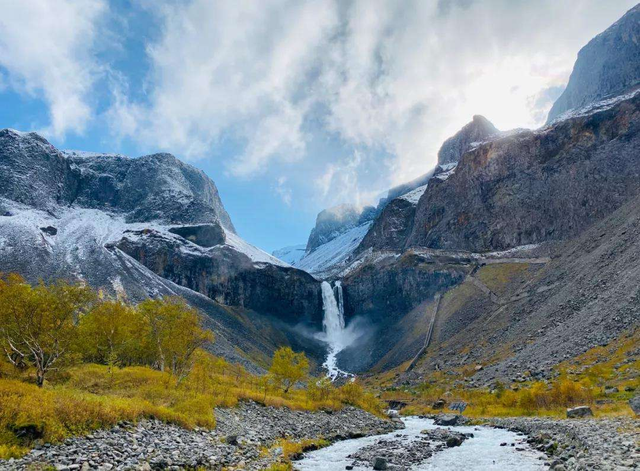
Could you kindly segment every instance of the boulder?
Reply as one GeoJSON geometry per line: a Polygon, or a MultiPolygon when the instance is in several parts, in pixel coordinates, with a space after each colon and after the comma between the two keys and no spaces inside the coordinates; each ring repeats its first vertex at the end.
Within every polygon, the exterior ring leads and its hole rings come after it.
{"type": "Polygon", "coordinates": [[[590,407],[586,406],[577,406],[579,407],[571,408],[567,409],[567,418],[577,418],[592,417],[593,413],[590,407]]]}
{"type": "Polygon", "coordinates": [[[640,395],[637,395],[628,401],[631,408],[636,415],[640,415],[640,395]]]}
{"type": "Polygon", "coordinates": [[[388,470],[388,463],[386,459],[382,457],[376,457],[374,460],[373,470],[388,470]]]}
{"type": "Polygon", "coordinates": [[[448,414],[446,415],[441,415],[437,417],[434,421],[435,426],[436,425],[443,426],[453,426],[457,425],[459,419],[459,415],[448,414]]]}
{"type": "Polygon", "coordinates": [[[452,436],[446,440],[446,446],[450,448],[459,446],[461,445],[463,441],[461,437],[457,436],[452,436]]]}
{"type": "Polygon", "coordinates": [[[605,390],[605,394],[607,395],[614,394],[619,392],[619,389],[616,387],[606,387],[605,390]]]}
{"type": "Polygon", "coordinates": [[[444,407],[446,406],[446,401],[443,399],[439,399],[433,403],[432,408],[436,410],[440,410],[445,408],[444,407]]]}

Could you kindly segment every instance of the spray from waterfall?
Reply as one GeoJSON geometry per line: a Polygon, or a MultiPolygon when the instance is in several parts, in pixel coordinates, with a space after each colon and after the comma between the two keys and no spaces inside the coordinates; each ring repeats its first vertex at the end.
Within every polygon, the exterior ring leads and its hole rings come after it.
{"type": "Polygon", "coordinates": [[[327,369],[329,378],[334,379],[341,375],[349,375],[337,368],[337,354],[347,346],[350,341],[345,329],[343,294],[341,283],[338,281],[333,289],[328,282],[323,281],[321,285],[324,311],[323,328],[324,339],[328,345],[328,353],[327,358],[323,366],[327,369]]]}

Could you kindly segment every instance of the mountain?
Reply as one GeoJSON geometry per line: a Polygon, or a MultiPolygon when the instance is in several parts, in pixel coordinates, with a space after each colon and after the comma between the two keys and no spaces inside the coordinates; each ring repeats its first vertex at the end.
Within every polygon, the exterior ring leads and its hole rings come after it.
{"type": "MultiPolygon", "coordinates": [[[[453,136],[446,140],[438,154],[439,165],[432,171],[415,181],[423,184],[407,192],[395,191],[396,196],[385,201],[377,217],[356,251],[360,253],[370,250],[400,250],[404,248],[408,238],[413,230],[416,210],[419,200],[432,182],[440,182],[445,180],[454,173],[458,162],[462,155],[474,146],[491,139],[495,139],[502,135],[486,118],[476,115],[472,120],[453,136]]],[[[395,188],[411,188],[413,184],[409,184],[404,187],[395,188]]]]}
{"type": "MultiPolygon", "coordinates": [[[[443,369],[461,383],[486,385],[495,380],[548,377],[554,365],[594,347],[609,344],[640,326],[640,305],[635,287],[640,281],[637,268],[640,189],[640,90],[629,91],[625,79],[616,87],[610,75],[603,74],[601,89],[618,90],[620,94],[581,102],[582,107],[565,114],[541,129],[493,133],[480,141],[470,142],[451,169],[437,169],[413,207],[398,197],[386,205],[345,267],[338,274],[341,285],[348,328],[360,327],[360,338],[338,354],[339,365],[349,371],[367,372],[397,371],[397,384],[421,382],[427,374],[443,369]],[[479,365],[471,375],[459,373],[471,365],[479,365]]],[[[637,8],[599,37],[618,38],[611,47],[625,50],[629,36],[615,36],[625,22],[637,12],[637,8]]],[[[573,77],[578,77],[581,64],[577,62],[573,77]]]]}
{"type": "Polygon", "coordinates": [[[592,347],[611,341],[640,322],[634,291],[624,292],[629,283],[640,283],[640,273],[635,268],[635,206],[640,200],[640,94],[598,107],[586,114],[572,117],[536,131],[525,131],[480,144],[463,155],[455,170],[447,179],[432,178],[417,205],[408,239],[362,252],[340,273],[346,321],[366,325],[363,336],[338,356],[342,366],[353,371],[382,371],[402,365],[413,367],[401,377],[409,381],[419,381],[421,375],[437,367],[449,369],[471,361],[485,365],[486,372],[477,375],[477,380],[517,375],[531,368],[548,370],[561,356],[573,357],[592,347]],[[432,323],[429,349],[423,349],[432,323]]]}
{"type": "Polygon", "coordinates": [[[442,167],[449,164],[457,163],[462,155],[475,143],[480,143],[499,133],[492,123],[484,117],[479,115],[475,115],[470,123],[466,124],[463,128],[454,135],[446,140],[441,147],[438,153],[438,165],[442,167]]]}
{"type": "MultiPolygon", "coordinates": [[[[320,280],[328,277],[342,266],[360,243],[376,214],[376,208],[369,206],[362,207],[350,204],[342,204],[322,211],[318,214],[315,225],[310,234],[305,250],[304,255],[292,263],[295,267],[312,274],[320,280]]],[[[289,257],[287,249],[281,249],[278,253],[285,257],[289,257]]]]}
{"type": "Polygon", "coordinates": [[[283,261],[291,265],[295,265],[305,254],[306,250],[306,244],[300,244],[298,245],[290,246],[279,249],[272,252],[272,255],[278,259],[283,261]]]}
{"type": "Polygon", "coordinates": [[[217,333],[216,351],[235,361],[242,361],[252,367],[263,363],[278,345],[289,343],[305,350],[317,361],[321,358],[323,346],[312,338],[307,338],[297,326],[305,325],[308,330],[319,330],[322,320],[321,285],[311,276],[250,245],[238,236],[223,206],[214,183],[202,172],[167,154],[157,154],[135,158],[105,154],[62,153],[37,134],[0,129],[0,249],[0,271],[20,273],[30,281],[61,278],[83,281],[107,294],[125,297],[133,302],[162,295],[179,295],[204,312],[209,326],[217,333]]]}
{"type": "Polygon", "coordinates": [[[566,88],[563,93],[554,104],[548,115],[548,123],[552,122],[563,114],[609,97],[615,96],[632,91],[640,85],[640,5],[636,5],[619,20],[605,31],[593,39],[579,51],[578,57],[566,88]]]}

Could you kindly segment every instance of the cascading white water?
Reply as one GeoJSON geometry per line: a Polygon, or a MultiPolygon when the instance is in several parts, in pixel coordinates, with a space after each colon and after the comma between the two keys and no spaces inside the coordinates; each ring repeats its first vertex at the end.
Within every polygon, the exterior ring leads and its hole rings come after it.
{"type": "Polygon", "coordinates": [[[342,287],[340,281],[336,282],[335,293],[328,281],[323,281],[321,285],[323,301],[324,318],[323,319],[323,336],[329,347],[327,358],[323,366],[327,369],[329,378],[334,379],[340,375],[349,375],[337,368],[337,354],[347,346],[347,337],[345,331],[345,325],[342,287]]]}

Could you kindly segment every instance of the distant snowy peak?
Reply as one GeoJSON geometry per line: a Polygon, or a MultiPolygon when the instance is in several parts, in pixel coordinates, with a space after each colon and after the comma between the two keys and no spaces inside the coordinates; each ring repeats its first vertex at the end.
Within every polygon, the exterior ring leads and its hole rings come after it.
{"type": "Polygon", "coordinates": [[[271,254],[276,258],[294,266],[299,260],[305,256],[306,248],[306,243],[297,245],[285,247],[281,249],[276,250],[271,254]]]}
{"type": "Polygon", "coordinates": [[[313,251],[308,253],[301,259],[295,263],[295,267],[308,272],[320,279],[328,277],[344,268],[349,258],[354,252],[361,242],[367,233],[372,223],[371,221],[352,228],[318,247],[313,251]]]}
{"type": "Polygon", "coordinates": [[[376,214],[376,209],[370,205],[364,207],[351,204],[342,204],[321,211],[317,216],[315,225],[310,234],[306,248],[306,253],[311,253],[320,246],[327,243],[353,228],[373,220],[376,214]]]}

